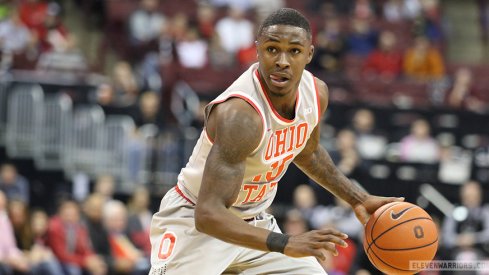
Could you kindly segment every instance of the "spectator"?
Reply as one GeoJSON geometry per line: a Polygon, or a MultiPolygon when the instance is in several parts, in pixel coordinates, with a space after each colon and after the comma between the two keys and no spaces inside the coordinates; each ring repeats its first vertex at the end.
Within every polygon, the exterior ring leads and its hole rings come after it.
{"type": "Polygon", "coordinates": [[[147,2],[149,3],[144,5],[154,6],[154,11],[150,13],[143,10],[136,11],[131,18],[136,20],[135,24],[140,26],[135,26],[134,29],[139,29],[142,37],[138,38],[132,38],[133,47],[131,49],[130,57],[138,66],[142,84],[143,83],[142,87],[157,90],[161,90],[163,83],[160,73],[160,66],[169,64],[173,59],[173,45],[172,28],[173,20],[169,21],[157,9],[159,4],[159,0],[145,0],[141,3],[147,2]]]}
{"type": "Polygon", "coordinates": [[[389,31],[383,31],[380,35],[378,48],[372,52],[368,55],[363,69],[365,75],[370,76],[378,76],[382,79],[390,81],[396,79],[400,74],[402,70],[402,54],[396,50],[396,38],[395,34],[389,31]]]}
{"type": "Polygon", "coordinates": [[[384,17],[387,21],[392,22],[396,22],[409,20],[413,20],[421,14],[421,5],[419,0],[389,0],[384,4],[383,9],[384,17]]]}
{"type": "Polygon", "coordinates": [[[200,68],[204,67],[207,63],[207,59],[208,46],[207,42],[200,38],[199,34],[196,29],[191,28],[187,30],[186,35],[183,40],[176,42],[176,50],[178,57],[179,63],[185,68],[200,68]]]}
{"type": "Polygon", "coordinates": [[[50,248],[47,244],[48,216],[43,210],[33,210],[30,219],[30,234],[28,240],[29,244],[28,255],[31,268],[31,275],[43,275],[47,274],[52,275],[59,274],[63,274],[62,267],[50,248]]]}
{"type": "Polygon", "coordinates": [[[441,12],[438,0],[424,0],[420,1],[422,10],[422,13],[415,19],[414,30],[415,35],[420,35],[425,36],[432,42],[438,44],[442,42],[443,34],[441,27],[441,12]]]}
{"type": "Polygon", "coordinates": [[[215,28],[216,12],[215,8],[211,5],[204,2],[199,2],[197,9],[197,28],[201,37],[207,41],[209,41],[214,36],[215,32],[215,28]]]}
{"type": "Polygon", "coordinates": [[[140,82],[138,78],[134,72],[132,66],[128,62],[124,61],[119,61],[114,65],[113,70],[113,74],[112,78],[113,82],[113,86],[116,93],[116,99],[118,103],[122,106],[130,108],[136,105],[139,96],[140,90],[140,82]]]}
{"type": "Polygon", "coordinates": [[[21,2],[18,8],[20,18],[25,25],[30,29],[34,31],[42,27],[45,21],[45,17],[47,16],[48,7],[48,3],[43,0],[26,0],[21,2]]]}
{"type": "Polygon", "coordinates": [[[445,247],[451,250],[455,259],[465,253],[474,254],[477,258],[489,256],[489,250],[486,245],[489,241],[489,206],[482,203],[484,193],[479,182],[473,181],[468,181],[461,187],[460,194],[461,204],[467,210],[467,215],[463,217],[448,216],[444,221],[442,227],[443,236],[442,240],[445,247]]]}
{"type": "Polygon", "coordinates": [[[375,15],[375,10],[374,3],[373,3],[369,0],[356,0],[354,5],[353,8],[353,16],[357,18],[364,19],[372,19],[375,15]]]}
{"type": "Polygon", "coordinates": [[[151,245],[149,237],[150,228],[151,224],[152,213],[149,209],[150,199],[150,194],[147,188],[143,186],[138,186],[130,198],[128,206],[130,215],[128,221],[128,234],[131,240],[136,246],[139,249],[144,252],[145,256],[148,257],[151,255],[151,245]]]}
{"type": "Polygon", "coordinates": [[[359,154],[362,159],[378,159],[383,157],[384,153],[385,146],[387,142],[385,135],[382,133],[376,125],[376,121],[374,113],[371,110],[362,108],[356,111],[353,116],[352,123],[351,127],[354,132],[356,136],[356,143],[359,154]]]}
{"type": "Polygon", "coordinates": [[[8,212],[9,216],[14,232],[17,247],[24,251],[28,250],[30,248],[29,237],[30,237],[29,210],[28,206],[22,201],[15,199],[9,201],[8,206],[8,212]]]}
{"type": "Polygon", "coordinates": [[[150,266],[149,259],[144,257],[140,250],[138,250],[130,240],[126,234],[127,230],[127,210],[124,204],[119,201],[113,200],[106,203],[103,210],[103,219],[105,227],[109,234],[109,242],[112,255],[115,257],[116,261],[124,261],[128,263],[126,272],[130,272],[133,274],[148,274],[150,266]]]}
{"type": "Polygon", "coordinates": [[[62,265],[65,272],[70,275],[81,275],[84,269],[94,275],[105,274],[107,269],[106,265],[100,257],[95,254],[90,246],[88,231],[80,219],[79,205],[73,200],[65,199],[60,204],[58,210],[58,214],[50,219],[47,233],[48,244],[62,265]]]}
{"type": "Polygon", "coordinates": [[[60,52],[65,50],[76,43],[76,39],[71,35],[62,22],[61,18],[59,17],[60,11],[60,6],[53,2],[48,5],[48,8],[45,15],[43,24],[35,29],[35,32],[39,40],[41,52],[45,52],[53,50],[60,52]]]}
{"type": "Polygon", "coordinates": [[[135,11],[131,15],[129,21],[129,28],[130,36],[134,44],[138,45],[143,44],[154,41],[158,38],[166,23],[166,19],[164,15],[159,11],[159,0],[141,0],[140,3],[141,6],[135,11]]]}
{"type": "Polygon", "coordinates": [[[124,108],[119,107],[119,105],[116,100],[114,88],[108,83],[104,83],[99,85],[96,89],[94,97],[96,102],[104,111],[105,115],[118,114],[126,113],[124,108]]]}
{"type": "Polygon", "coordinates": [[[230,69],[234,66],[236,62],[236,58],[235,54],[226,51],[221,43],[219,35],[215,34],[212,38],[209,43],[209,56],[210,64],[214,67],[222,69],[222,68],[226,69],[230,69]]]}
{"type": "Polygon", "coordinates": [[[410,162],[431,163],[437,162],[439,159],[440,150],[437,142],[434,138],[430,136],[430,125],[426,120],[422,119],[418,119],[411,124],[410,134],[402,139],[401,142],[400,154],[401,160],[410,162]]]}
{"type": "Polygon", "coordinates": [[[302,217],[304,218],[307,224],[307,228],[311,227],[314,228],[319,228],[321,225],[321,221],[313,219],[316,215],[317,212],[322,210],[323,206],[317,204],[317,199],[313,189],[310,185],[305,184],[301,184],[294,189],[293,196],[293,204],[294,208],[300,212],[302,217]]]}
{"type": "Polygon", "coordinates": [[[93,249],[95,253],[103,258],[108,268],[108,274],[118,273],[116,272],[122,273],[128,271],[132,266],[130,262],[128,261],[117,259],[113,257],[110,247],[109,236],[102,219],[104,206],[106,202],[103,195],[95,193],[89,196],[85,201],[83,205],[83,212],[85,216],[85,221],[93,249]]]}
{"type": "Polygon", "coordinates": [[[366,135],[372,134],[376,130],[375,119],[373,112],[368,109],[363,108],[355,111],[355,112],[352,119],[352,129],[355,133],[357,136],[366,135]]]}
{"type": "Polygon", "coordinates": [[[245,18],[245,14],[243,10],[235,7],[231,7],[233,8],[229,8],[228,15],[217,22],[216,27],[216,32],[219,38],[219,40],[224,50],[231,54],[235,54],[242,48],[246,48],[250,46],[254,41],[254,32],[253,34],[254,27],[252,22],[245,18]]]}
{"type": "Polygon", "coordinates": [[[102,195],[105,199],[105,201],[109,201],[112,200],[115,190],[115,180],[113,176],[109,174],[105,174],[103,175],[99,175],[96,180],[95,183],[93,193],[102,195]]]}
{"type": "Polygon", "coordinates": [[[487,108],[487,104],[480,100],[473,94],[474,92],[473,77],[472,72],[469,68],[465,67],[460,67],[456,72],[450,88],[447,94],[447,98],[446,102],[449,107],[456,109],[467,109],[478,113],[484,112],[487,108]]]}
{"type": "Polygon", "coordinates": [[[373,29],[371,25],[369,20],[365,19],[357,18],[353,18],[351,25],[352,31],[348,34],[347,38],[348,50],[350,54],[361,56],[366,56],[376,47],[377,43],[377,38],[378,36],[377,31],[373,29]]]}
{"type": "Polygon", "coordinates": [[[415,39],[413,47],[407,50],[404,56],[403,70],[405,75],[410,78],[423,81],[430,80],[439,80],[445,75],[445,66],[440,52],[435,48],[431,47],[429,40],[425,37],[421,36],[415,39]]]}
{"type": "Polygon", "coordinates": [[[8,19],[4,21],[0,21],[0,52],[17,53],[22,53],[29,49],[33,49],[37,42],[35,38],[31,33],[27,27],[21,21],[17,12],[13,12],[8,19]]]}
{"type": "Polygon", "coordinates": [[[93,193],[87,197],[83,204],[84,221],[87,227],[91,244],[95,253],[103,257],[110,268],[113,264],[113,260],[112,262],[108,239],[108,235],[102,222],[102,218],[103,208],[106,202],[106,198],[102,195],[98,193],[93,193]]]}
{"type": "Polygon", "coordinates": [[[40,59],[37,63],[37,69],[56,71],[59,72],[63,72],[67,71],[72,72],[85,72],[87,68],[86,60],[77,47],[77,39],[75,35],[69,33],[63,24],[59,16],[60,10],[60,6],[53,2],[48,5],[43,24],[38,27],[34,30],[36,36],[39,42],[41,53],[40,59]]]}
{"type": "Polygon", "coordinates": [[[0,190],[5,193],[9,200],[13,199],[17,199],[22,201],[28,205],[30,200],[29,182],[22,176],[18,174],[16,167],[12,164],[8,164],[3,164],[0,168],[0,190]]]}
{"type": "Polygon", "coordinates": [[[180,41],[184,39],[187,33],[187,31],[189,27],[189,19],[187,14],[183,13],[177,13],[177,14],[173,16],[170,23],[170,27],[169,32],[174,41],[180,41]]]}
{"type": "Polygon", "coordinates": [[[140,127],[146,124],[152,124],[156,126],[161,131],[164,127],[164,117],[161,108],[160,100],[159,95],[152,91],[148,91],[143,93],[140,99],[139,103],[139,107],[136,115],[135,116],[135,122],[137,127],[140,127]]]}
{"type": "Polygon", "coordinates": [[[136,112],[136,106],[126,106],[124,103],[119,101],[122,99],[117,97],[113,86],[109,83],[103,83],[98,86],[94,92],[90,97],[92,102],[98,104],[103,110],[106,115],[119,115],[121,114],[126,115],[128,114],[134,117],[134,113],[136,112]]]}
{"type": "Polygon", "coordinates": [[[4,192],[0,190],[0,259],[0,274],[13,274],[12,271],[25,272],[29,272],[29,267],[27,259],[23,253],[19,249],[16,245],[15,238],[12,226],[7,213],[7,198],[4,192]]]}
{"type": "Polygon", "coordinates": [[[318,32],[316,36],[317,44],[316,42],[315,53],[311,65],[314,70],[319,72],[324,71],[330,73],[339,73],[342,69],[341,60],[344,55],[346,48],[346,42],[341,31],[339,18],[331,17],[324,20],[324,24],[318,32]]]}
{"type": "Polygon", "coordinates": [[[332,159],[337,166],[346,176],[353,177],[356,173],[356,169],[360,163],[360,158],[356,148],[356,140],[354,132],[350,130],[345,129],[338,132],[336,139],[336,143],[335,150],[332,150],[330,154],[332,159]]]}

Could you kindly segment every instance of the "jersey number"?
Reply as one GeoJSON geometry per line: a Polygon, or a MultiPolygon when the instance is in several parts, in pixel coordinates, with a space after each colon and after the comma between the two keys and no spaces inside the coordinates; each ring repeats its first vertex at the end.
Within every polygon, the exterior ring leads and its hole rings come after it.
{"type": "Polygon", "coordinates": [[[158,257],[159,259],[164,260],[168,259],[172,254],[177,239],[176,235],[172,232],[166,232],[163,236],[159,246],[158,257]]]}

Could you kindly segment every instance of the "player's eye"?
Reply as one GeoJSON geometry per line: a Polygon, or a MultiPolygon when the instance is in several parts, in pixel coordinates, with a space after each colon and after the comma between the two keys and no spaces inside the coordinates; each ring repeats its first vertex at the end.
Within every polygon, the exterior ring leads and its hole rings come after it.
{"type": "Polygon", "coordinates": [[[294,54],[300,54],[301,52],[301,50],[296,48],[295,48],[290,51],[294,54]]]}
{"type": "Polygon", "coordinates": [[[274,47],[267,47],[267,52],[272,53],[276,53],[277,51],[278,50],[274,47]]]}

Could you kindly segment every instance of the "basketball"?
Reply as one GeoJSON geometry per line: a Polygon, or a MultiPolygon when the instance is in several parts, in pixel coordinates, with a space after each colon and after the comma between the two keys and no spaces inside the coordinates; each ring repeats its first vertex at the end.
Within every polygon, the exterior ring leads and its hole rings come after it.
{"type": "Polygon", "coordinates": [[[426,263],[432,260],[436,253],[438,246],[438,233],[437,228],[430,215],[424,210],[418,206],[407,202],[393,202],[380,207],[370,218],[365,228],[364,244],[364,249],[371,263],[379,270],[387,274],[413,274],[420,270],[419,265],[411,261],[422,261],[426,263]]]}

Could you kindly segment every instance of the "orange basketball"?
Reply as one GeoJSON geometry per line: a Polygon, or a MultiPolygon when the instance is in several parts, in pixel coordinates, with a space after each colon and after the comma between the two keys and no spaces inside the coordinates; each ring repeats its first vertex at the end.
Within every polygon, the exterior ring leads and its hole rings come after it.
{"type": "Polygon", "coordinates": [[[370,218],[365,228],[364,244],[364,249],[369,259],[374,266],[381,271],[387,274],[413,274],[419,271],[421,264],[417,264],[410,261],[423,261],[426,263],[433,259],[437,250],[438,244],[438,234],[437,227],[428,213],[418,206],[407,202],[393,202],[380,207],[370,218]]]}

